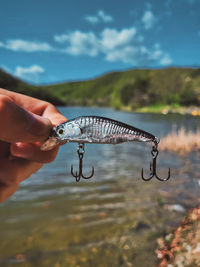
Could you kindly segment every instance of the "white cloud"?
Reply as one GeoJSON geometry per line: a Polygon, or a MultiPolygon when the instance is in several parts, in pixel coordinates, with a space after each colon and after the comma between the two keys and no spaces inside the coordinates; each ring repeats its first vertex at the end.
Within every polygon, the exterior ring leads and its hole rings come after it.
{"type": "Polygon", "coordinates": [[[99,48],[98,45],[98,41],[94,33],[90,32],[86,33],[78,31],[76,31],[69,34],[66,34],[66,40],[68,45],[66,49],[63,50],[63,52],[70,54],[75,56],[80,55],[96,56],[98,53],[99,48]]]}
{"type": "Polygon", "coordinates": [[[154,15],[151,10],[147,10],[147,12],[146,10],[142,18],[142,21],[144,25],[144,28],[147,30],[153,27],[154,23],[155,23],[156,19],[154,15]]]}
{"type": "Polygon", "coordinates": [[[119,30],[110,28],[106,28],[98,35],[93,32],[87,32],[75,31],[68,34],[57,35],[57,41],[60,40],[67,46],[61,51],[73,56],[84,55],[88,56],[93,57],[100,55],[104,57],[106,61],[113,62],[121,62],[131,64],[135,66],[146,66],[158,63],[162,65],[167,65],[171,63],[171,59],[167,54],[163,52],[159,44],[155,44],[154,46],[150,48],[145,45],[143,36],[137,33],[137,29],[134,27],[130,27],[119,30]]]}
{"type": "Polygon", "coordinates": [[[32,52],[43,51],[43,52],[52,51],[53,49],[48,43],[44,42],[36,42],[19,39],[12,39],[8,40],[4,43],[1,42],[0,45],[0,47],[6,48],[6,49],[14,51],[32,52]]]}
{"type": "Polygon", "coordinates": [[[135,64],[137,60],[136,59],[138,51],[138,48],[136,44],[140,43],[140,38],[136,37],[136,32],[137,32],[135,27],[131,27],[131,28],[122,29],[121,31],[117,31],[116,29],[110,29],[108,28],[103,31],[100,36],[99,43],[101,44],[100,48],[100,52],[104,54],[107,61],[114,62],[120,61],[126,63],[130,63],[135,64]]]}
{"type": "Polygon", "coordinates": [[[103,48],[103,49],[110,50],[115,48],[116,47],[123,46],[129,44],[134,38],[136,34],[136,30],[133,26],[132,28],[124,29],[120,30],[122,31],[118,31],[115,29],[110,29],[108,28],[104,30],[103,31],[101,34],[101,38],[100,42],[103,48]]]}
{"type": "Polygon", "coordinates": [[[134,27],[130,27],[132,28],[122,29],[120,32],[115,29],[106,28],[101,32],[100,36],[95,35],[95,33],[91,32],[86,33],[78,31],[75,31],[69,34],[56,36],[58,41],[60,37],[66,42],[67,46],[63,51],[64,52],[74,56],[81,55],[96,56],[100,54],[104,54],[106,59],[109,61],[116,61],[120,58],[122,59],[123,55],[117,56],[120,51],[127,55],[130,48],[129,49],[130,44],[134,41],[136,33],[136,29],[134,27]]]}
{"type": "Polygon", "coordinates": [[[166,65],[170,65],[172,63],[172,59],[168,56],[170,55],[164,54],[162,58],[160,60],[160,64],[166,66],[166,65]]]}
{"type": "Polygon", "coordinates": [[[113,62],[120,61],[124,63],[130,63],[134,65],[136,65],[138,64],[137,57],[139,51],[137,47],[131,46],[126,46],[119,49],[120,48],[112,50],[105,54],[107,62],[108,61],[113,62]]]}
{"type": "MultiPolygon", "coordinates": [[[[47,51],[67,54],[73,56],[88,56],[93,57],[100,56],[109,62],[121,62],[132,65],[137,67],[141,66],[158,65],[168,65],[172,63],[172,61],[169,55],[163,51],[158,43],[150,47],[146,45],[144,36],[140,34],[134,26],[127,28],[123,28],[120,30],[113,28],[106,28],[98,34],[94,32],[83,32],[78,30],[68,33],[58,34],[53,37],[55,41],[60,44],[59,48],[53,47],[49,44],[45,42],[34,42],[18,39],[11,39],[4,42],[0,42],[0,47],[2,47],[14,51],[33,52],[40,51],[47,52],[47,51]]],[[[37,81],[38,77],[45,72],[43,68],[37,65],[33,65],[26,68],[18,66],[15,71],[15,75],[26,80],[37,81]]],[[[153,22],[149,22],[148,27],[152,26],[153,22]]],[[[148,20],[146,15],[145,24],[148,20]]],[[[151,21],[150,16],[149,17],[149,21],[151,21]]]]}
{"type": "Polygon", "coordinates": [[[85,20],[92,24],[97,24],[99,22],[99,18],[97,16],[93,16],[87,15],[86,17],[85,15],[85,20]]]}
{"type": "Polygon", "coordinates": [[[107,14],[102,10],[99,10],[96,15],[92,16],[93,15],[87,15],[85,16],[85,20],[92,24],[96,24],[101,22],[108,23],[113,21],[113,17],[111,15],[107,14]]]}
{"type": "Polygon", "coordinates": [[[54,40],[59,43],[63,43],[67,41],[68,39],[68,35],[66,34],[62,34],[60,35],[56,35],[54,36],[54,40]]]}
{"type": "Polygon", "coordinates": [[[107,22],[112,22],[113,21],[113,17],[110,15],[106,14],[103,10],[99,10],[97,15],[98,15],[101,20],[106,23],[107,22]]]}
{"type": "Polygon", "coordinates": [[[25,67],[17,66],[15,70],[14,75],[22,79],[33,82],[38,82],[39,80],[39,76],[45,72],[44,68],[38,65],[33,65],[29,67],[25,67]]]}

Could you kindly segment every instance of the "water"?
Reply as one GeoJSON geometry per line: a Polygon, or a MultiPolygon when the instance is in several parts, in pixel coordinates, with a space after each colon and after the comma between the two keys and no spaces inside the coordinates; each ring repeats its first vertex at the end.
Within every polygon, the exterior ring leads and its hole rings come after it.
{"type": "MultiPolygon", "coordinates": [[[[78,161],[75,144],[67,144],[61,148],[57,158],[53,163],[45,165],[42,169],[21,184],[19,190],[5,202],[0,205],[0,266],[59,266],[154,266],[156,262],[155,253],[157,238],[171,231],[182,219],[188,209],[197,205],[200,201],[199,172],[200,174],[199,154],[195,152],[191,153],[186,159],[167,152],[160,152],[158,163],[159,174],[162,178],[167,175],[167,169],[170,165],[172,170],[171,179],[164,183],[156,181],[146,182],[142,181],[140,175],[142,166],[148,173],[150,156],[150,145],[142,143],[126,143],[118,145],[86,145],[86,153],[84,159],[84,173],[89,174],[92,166],[96,167],[93,179],[76,183],[74,178],[70,174],[70,167],[72,163],[76,169],[78,161]]],[[[200,120],[191,116],[139,114],[116,111],[109,109],[93,108],[63,107],[59,110],[70,119],[82,115],[96,115],[108,117],[122,121],[161,137],[169,133],[174,125],[183,126],[188,129],[197,130],[200,120]]]]}

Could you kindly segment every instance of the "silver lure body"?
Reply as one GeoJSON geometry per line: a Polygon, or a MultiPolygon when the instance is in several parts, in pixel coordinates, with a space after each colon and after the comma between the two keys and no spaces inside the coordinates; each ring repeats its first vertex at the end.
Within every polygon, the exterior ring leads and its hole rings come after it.
{"type": "Polygon", "coordinates": [[[77,118],[67,121],[53,128],[48,140],[42,145],[41,150],[49,150],[55,147],[56,145],[68,142],[87,143],[115,144],[126,142],[138,141],[143,142],[158,141],[159,139],[153,135],[149,133],[129,125],[118,121],[103,117],[93,116],[82,116],[77,118]]]}

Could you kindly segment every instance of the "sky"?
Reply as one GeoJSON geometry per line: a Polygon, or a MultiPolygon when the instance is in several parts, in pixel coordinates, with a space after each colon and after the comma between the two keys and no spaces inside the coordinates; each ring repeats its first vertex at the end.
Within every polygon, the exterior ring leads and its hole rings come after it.
{"type": "Polygon", "coordinates": [[[48,84],[66,81],[74,81],[91,79],[112,71],[121,71],[134,68],[160,68],[172,66],[189,67],[200,67],[200,0],[91,0],[0,0],[0,68],[13,75],[32,84],[48,84]]]}

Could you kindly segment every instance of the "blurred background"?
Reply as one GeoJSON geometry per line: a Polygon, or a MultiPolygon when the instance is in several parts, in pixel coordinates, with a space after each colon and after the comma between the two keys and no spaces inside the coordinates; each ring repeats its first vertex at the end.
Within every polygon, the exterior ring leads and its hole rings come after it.
{"type": "Polygon", "coordinates": [[[92,165],[95,169],[95,178],[77,183],[70,173],[70,165],[78,166],[76,144],[67,144],[61,148],[57,158],[53,163],[47,164],[30,178],[22,183],[16,193],[0,204],[0,266],[111,266],[167,266],[168,262],[180,266],[198,266],[200,262],[199,252],[200,234],[199,230],[200,178],[200,106],[200,19],[199,14],[200,4],[198,0],[129,1],[81,0],[42,1],[34,0],[1,0],[0,33],[0,87],[49,101],[57,106],[61,113],[70,119],[83,115],[95,115],[113,118],[147,131],[161,138],[158,166],[159,175],[163,177],[167,176],[167,168],[171,167],[171,179],[164,183],[153,180],[147,183],[141,180],[141,167],[148,176],[151,147],[147,144],[133,143],[114,146],[106,145],[86,145],[86,152],[84,160],[86,173],[90,171],[92,165]],[[183,226],[183,236],[177,236],[176,230],[186,216],[184,224],[190,223],[190,235],[186,234],[183,226]],[[188,217],[188,211],[196,207],[194,216],[188,217]],[[177,238],[182,240],[183,247],[178,243],[177,238]]]}

